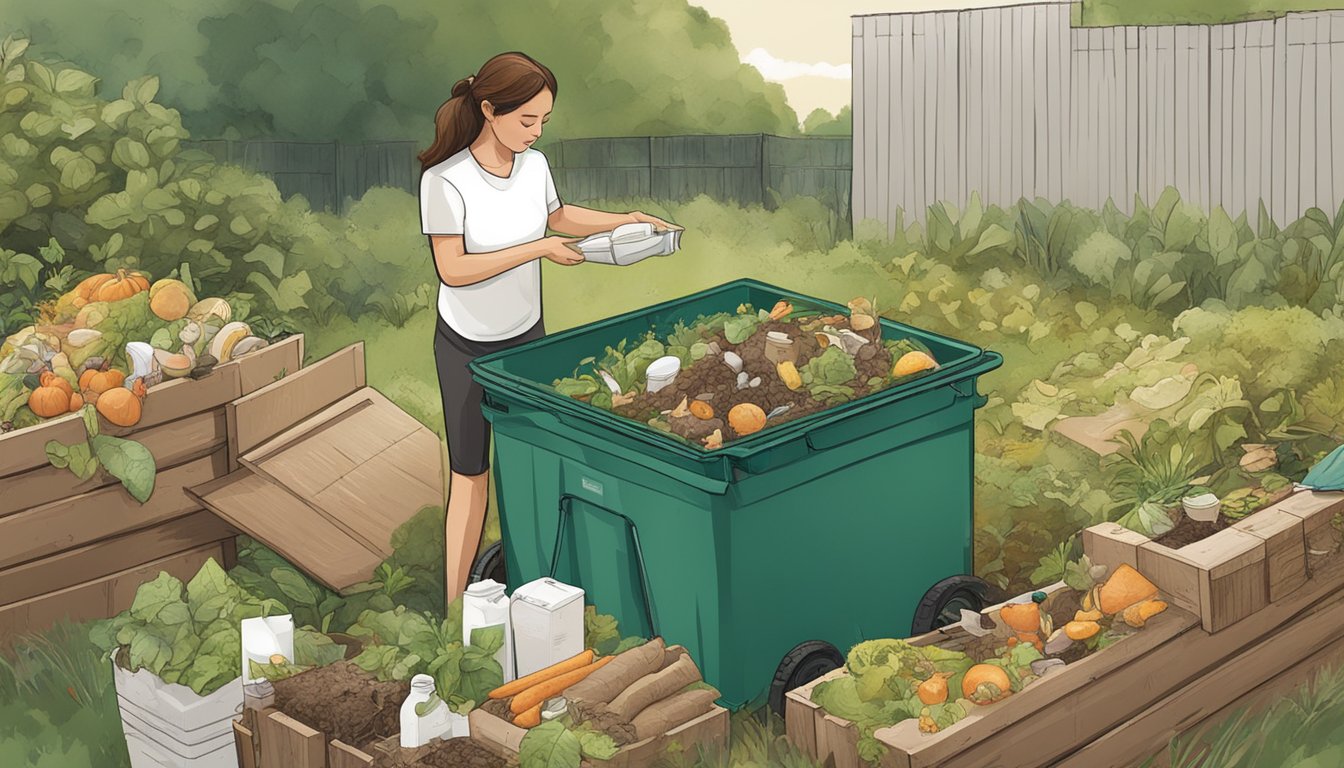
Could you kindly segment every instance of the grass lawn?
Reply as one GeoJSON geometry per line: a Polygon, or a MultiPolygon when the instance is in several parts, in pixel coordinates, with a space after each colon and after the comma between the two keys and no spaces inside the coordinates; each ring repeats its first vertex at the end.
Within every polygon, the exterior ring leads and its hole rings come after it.
{"type": "Polygon", "coordinates": [[[1084,0],[1082,10],[1082,22],[1084,26],[1209,24],[1251,20],[1270,19],[1295,11],[1313,11],[1334,9],[1341,6],[1340,0],[1084,0]]]}

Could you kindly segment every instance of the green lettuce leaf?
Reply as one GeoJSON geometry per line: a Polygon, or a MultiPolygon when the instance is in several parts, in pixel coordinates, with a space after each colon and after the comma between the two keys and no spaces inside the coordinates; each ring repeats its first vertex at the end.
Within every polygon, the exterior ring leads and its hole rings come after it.
{"type": "Polygon", "coordinates": [[[582,745],[578,736],[569,730],[558,720],[551,720],[527,731],[520,744],[520,764],[529,768],[580,768],[582,745]]]}

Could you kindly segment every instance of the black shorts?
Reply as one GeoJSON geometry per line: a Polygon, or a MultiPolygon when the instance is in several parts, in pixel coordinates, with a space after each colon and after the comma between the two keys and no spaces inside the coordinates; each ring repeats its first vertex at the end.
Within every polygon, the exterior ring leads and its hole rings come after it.
{"type": "Polygon", "coordinates": [[[451,472],[469,476],[479,475],[489,470],[489,451],[490,429],[481,409],[483,390],[471,375],[467,364],[483,355],[512,347],[543,337],[545,333],[542,319],[520,335],[496,342],[483,342],[467,339],[456,332],[439,316],[436,323],[434,349],[441,393],[451,472]]]}

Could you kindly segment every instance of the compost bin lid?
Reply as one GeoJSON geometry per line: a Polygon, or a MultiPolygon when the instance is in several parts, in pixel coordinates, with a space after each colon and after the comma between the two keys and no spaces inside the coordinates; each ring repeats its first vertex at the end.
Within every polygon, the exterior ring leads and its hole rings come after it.
{"type": "Polygon", "coordinates": [[[444,501],[441,442],[438,436],[364,382],[362,344],[354,345],[231,403],[228,407],[231,473],[187,490],[197,501],[245,533],[268,546],[327,587],[340,591],[370,579],[378,565],[392,554],[392,533],[426,506],[441,507],[444,501]]]}

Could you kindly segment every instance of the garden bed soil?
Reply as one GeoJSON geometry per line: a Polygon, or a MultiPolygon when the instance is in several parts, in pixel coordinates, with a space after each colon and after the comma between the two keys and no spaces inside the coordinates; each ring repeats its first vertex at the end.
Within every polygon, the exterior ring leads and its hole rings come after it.
{"type": "Polygon", "coordinates": [[[423,747],[413,750],[397,750],[376,757],[369,768],[505,768],[509,764],[506,759],[467,737],[460,737],[444,740],[435,740],[423,747]]]}
{"type": "Polygon", "coordinates": [[[287,679],[274,682],[275,708],[289,716],[325,734],[326,738],[362,748],[379,739],[396,735],[399,731],[399,708],[410,691],[409,682],[381,682],[349,661],[340,662],[304,672],[287,679]]]}
{"type": "Polygon", "coordinates": [[[1182,514],[1173,529],[1153,540],[1157,544],[1173,549],[1179,549],[1185,546],[1202,540],[1230,526],[1230,524],[1224,516],[1220,514],[1214,521],[1204,522],[1192,520],[1188,515],[1182,514]]]}
{"type": "MultiPolygon", "coordinates": [[[[822,353],[814,331],[804,331],[797,322],[769,321],[760,324],[750,337],[739,344],[729,343],[720,332],[712,340],[723,351],[733,351],[742,358],[744,371],[752,378],[761,377],[760,387],[737,389],[737,374],[723,362],[722,357],[711,353],[680,372],[672,383],[657,392],[639,392],[631,403],[613,408],[613,413],[645,423],[665,412],[676,408],[683,398],[690,400],[703,399],[713,408],[715,418],[724,421],[721,428],[725,443],[741,437],[727,425],[727,414],[735,405],[752,402],[768,414],[776,407],[790,405],[790,410],[770,420],[769,425],[774,426],[821,411],[836,404],[813,399],[806,387],[791,391],[779,377],[775,364],[765,358],[766,335],[773,331],[785,333],[793,339],[797,354],[796,367],[800,369],[809,361],[822,353]]],[[[856,399],[876,391],[867,386],[868,379],[876,377],[886,379],[893,365],[891,355],[881,341],[879,325],[860,334],[870,340],[853,358],[858,375],[851,384],[856,399]]],[[[833,324],[838,329],[848,329],[848,320],[833,324]]]]}

